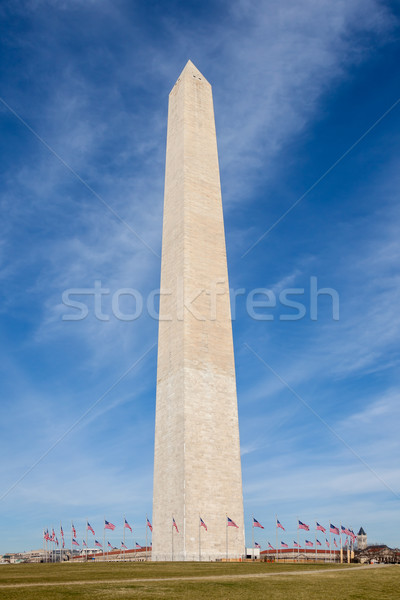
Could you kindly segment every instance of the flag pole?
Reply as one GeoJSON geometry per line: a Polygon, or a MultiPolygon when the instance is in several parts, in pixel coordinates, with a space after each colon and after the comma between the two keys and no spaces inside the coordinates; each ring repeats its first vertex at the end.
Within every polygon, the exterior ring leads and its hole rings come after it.
{"type": "Polygon", "coordinates": [[[342,526],[340,522],[340,531],[339,529],[340,535],[340,562],[342,565],[343,561],[343,555],[342,538],[342,526]]]}
{"type": "Polygon", "coordinates": [[[146,514],[146,546],[146,562],[148,559],[148,528],[147,524],[148,518],[147,512],[146,514]]]}
{"type": "Polygon", "coordinates": [[[298,544],[297,551],[298,549],[297,556],[298,554],[297,558],[297,562],[299,562],[299,547],[300,549],[299,540],[299,520],[297,516],[298,525],[297,526],[297,542],[298,544]]]}
{"type": "Polygon", "coordinates": [[[125,523],[126,517],[124,513],[123,533],[123,562],[125,562],[125,523]]]}
{"type": "Polygon", "coordinates": [[[317,562],[317,534],[316,523],[317,523],[315,520],[315,562],[317,562]]]}
{"type": "Polygon", "coordinates": [[[88,560],[88,520],[87,518],[86,529],[86,563],[88,560]]]}
{"type": "Polygon", "coordinates": [[[228,561],[228,518],[226,513],[226,561],[228,561]]]}
{"type": "Polygon", "coordinates": [[[331,521],[329,521],[329,539],[330,555],[330,562],[332,562],[332,553],[331,536],[331,521]]]}
{"type": "Polygon", "coordinates": [[[73,542],[72,544],[73,537],[73,533],[72,529],[73,523],[71,519],[71,559],[72,561],[73,553],[73,542]]]}
{"type": "Polygon", "coordinates": [[[105,536],[105,517],[104,515],[103,528],[103,561],[106,561],[107,557],[106,558],[106,553],[105,536]]]}
{"type": "Polygon", "coordinates": [[[172,553],[172,561],[174,561],[174,542],[173,525],[173,521],[174,517],[172,515],[171,530],[171,535],[172,553]]]}
{"type": "Polygon", "coordinates": [[[201,523],[200,518],[201,520],[200,513],[199,516],[199,562],[201,562],[201,523]]]}
{"type": "MultiPolygon", "coordinates": [[[[354,543],[353,536],[350,536],[350,550],[351,554],[350,555],[350,559],[352,558],[352,554],[354,551],[354,543]]],[[[350,531],[352,532],[353,530],[351,527],[350,531]]]]}
{"type": "Polygon", "coordinates": [[[254,516],[252,513],[252,559],[254,562],[254,516]]]}
{"type": "Polygon", "coordinates": [[[277,517],[277,513],[276,515],[276,562],[278,562],[278,530],[277,521],[278,523],[277,517]]]}

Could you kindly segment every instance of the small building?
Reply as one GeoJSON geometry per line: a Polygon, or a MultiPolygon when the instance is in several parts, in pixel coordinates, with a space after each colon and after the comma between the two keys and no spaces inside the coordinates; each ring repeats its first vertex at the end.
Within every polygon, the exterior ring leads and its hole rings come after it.
{"type": "Polygon", "coordinates": [[[119,549],[110,550],[109,552],[103,552],[103,550],[97,548],[91,553],[89,548],[87,554],[85,548],[84,551],[73,557],[74,562],[98,561],[117,562],[125,561],[136,562],[151,560],[151,546],[149,547],[143,547],[136,549],[129,549],[125,550],[119,549]]]}
{"type": "Polygon", "coordinates": [[[252,558],[259,560],[260,558],[260,548],[255,548],[257,547],[253,548],[246,548],[246,559],[254,559],[252,558]]]}
{"type": "Polygon", "coordinates": [[[381,544],[374,544],[362,549],[358,549],[355,553],[355,557],[358,562],[363,563],[373,563],[371,562],[382,564],[400,564],[400,549],[397,548],[393,549],[385,545],[381,544]]]}
{"type": "MultiPolygon", "coordinates": [[[[317,549],[317,550],[310,548],[283,548],[278,550],[280,551],[270,549],[262,551],[260,554],[260,559],[269,562],[286,562],[290,563],[297,562],[340,562],[340,550],[336,549],[317,549]]],[[[343,549],[343,561],[347,563],[347,549],[343,549]]]]}

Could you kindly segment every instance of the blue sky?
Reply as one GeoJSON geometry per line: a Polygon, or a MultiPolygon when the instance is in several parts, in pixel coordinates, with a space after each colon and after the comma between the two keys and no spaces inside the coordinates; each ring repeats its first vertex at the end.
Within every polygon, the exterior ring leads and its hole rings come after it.
{"type": "Polygon", "coordinates": [[[399,546],[399,332],[399,139],[400,103],[385,114],[400,97],[398,72],[400,37],[398,4],[374,0],[298,1],[134,2],[33,1],[3,2],[0,9],[2,24],[0,115],[2,129],[0,278],[1,291],[0,552],[40,548],[42,527],[68,528],[72,518],[81,541],[86,517],[100,533],[103,516],[120,526],[108,538],[117,545],[122,537],[122,513],[135,526],[132,541],[145,542],[145,513],[151,514],[156,366],[157,322],[146,313],[130,322],[117,320],[111,311],[111,296],[120,288],[135,288],[145,297],[159,286],[163,188],[168,94],[189,57],[213,85],[231,288],[247,290],[236,298],[234,329],[247,541],[251,543],[251,514],[266,527],[255,537],[262,546],[275,541],[275,513],[287,529],[279,537],[290,544],[296,534],[296,519],[365,528],[370,540],[399,546]],[[277,295],[287,288],[304,288],[305,317],[300,320],[283,320],[278,317],[296,312],[283,306],[258,311],[274,320],[254,320],[246,312],[246,295],[254,288],[269,288],[277,295]],[[62,294],[68,288],[92,288],[97,280],[111,292],[103,300],[103,312],[110,320],[95,319],[92,299],[86,320],[66,322],[62,294]],[[310,280],[316,276],[319,288],[334,288],[341,299],[339,320],[332,319],[332,304],[327,296],[318,298],[318,320],[310,319],[310,280]],[[364,138],[276,225],[281,216],[368,131],[364,138]],[[246,254],[247,250],[273,226],[272,230],[246,254]]]}

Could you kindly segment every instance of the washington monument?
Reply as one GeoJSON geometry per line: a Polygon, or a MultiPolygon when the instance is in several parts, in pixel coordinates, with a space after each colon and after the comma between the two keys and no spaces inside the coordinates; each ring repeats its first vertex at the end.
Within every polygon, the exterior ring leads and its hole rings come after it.
{"type": "Polygon", "coordinates": [[[243,502],[235,373],[225,240],[216,138],[211,85],[189,60],[172,90],[169,99],[162,249],[157,381],[153,507],[153,560],[204,560],[242,556],[244,552],[243,502]]]}

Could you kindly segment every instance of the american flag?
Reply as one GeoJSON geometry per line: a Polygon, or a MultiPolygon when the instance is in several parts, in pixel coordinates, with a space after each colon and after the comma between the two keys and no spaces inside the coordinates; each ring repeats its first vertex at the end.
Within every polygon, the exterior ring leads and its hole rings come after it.
{"type": "Polygon", "coordinates": [[[136,542],[135,545],[136,548],[138,549],[142,549],[142,546],[136,542]]]}
{"type": "Polygon", "coordinates": [[[90,526],[89,522],[87,522],[87,530],[92,532],[93,535],[95,535],[95,532],[91,525],[90,526]]]}
{"type": "Polygon", "coordinates": [[[99,541],[95,540],[95,546],[98,547],[102,547],[102,545],[99,541]]]}
{"type": "Polygon", "coordinates": [[[59,543],[58,539],[56,536],[55,541],[55,542],[58,547],[59,543]]]}
{"type": "Polygon", "coordinates": [[[311,541],[307,540],[305,540],[305,545],[309,547],[312,547],[313,545],[313,543],[311,541]]]}
{"type": "Polygon", "coordinates": [[[73,539],[72,542],[73,545],[79,546],[79,543],[75,540],[77,539],[73,539]]]}
{"type": "Polygon", "coordinates": [[[255,542],[255,548],[261,548],[260,544],[257,542],[255,542]]]}
{"type": "Polygon", "coordinates": [[[109,523],[106,519],[105,521],[104,527],[105,529],[109,529],[113,531],[114,531],[116,526],[110,522],[109,523]]]}
{"type": "Polygon", "coordinates": [[[229,526],[237,528],[239,528],[233,520],[228,517],[227,518],[227,524],[228,528],[229,526]]]}
{"type": "Polygon", "coordinates": [[[269,541],[268,543],[268,547],[273,550],[275,549],[270,543],[269,541]]]}
{"type": "Polygon", "coordinates": [[[71,525],[73,537],[76,538],[76,530],[73,524],[73,522],[71,525]]]}
{"type": "Polygon", "coordinates": [[[61,537],[64,538],[64,534],[62,526],[60,526],[60,529],[61,537]]]}
{"type": "Polygon", "coordinates": [[[51,541],[53,541],[53,543],[56,539],[56,537],[55,532],[53,527],[52,532],[52,534],[51,541]]]}
{"type": "Polygon", "coordinates": [[[150,530],[152,533],[153,529],[152,524],[150,522],[148,518],[146,519],[147,523],[147,528],[148,526],[150,530]]]}
{"type": "Polygon", "coordinates": [[[109,541],[108,542],[108,547],[112,549],[113,549],[113,547],[109,541]]]}
{"type": "Polygon", "coordinates": [[[127,547],[122,541],[121,543],[121,548],[126,549],[127,549],[127,547]]]}
{"type": "Polygon", "coordinates": [[[350,535],[350,531],[348,530],[349,529],[343,526],[341,526],[341,532],[346,535],[350,535]]]}
{"type": "Polygon", "coordinates": [[[330,544],[327,538],[326,539],[326,544],[329,549],[330,545],[330,544]]]}
{"type": "Polygon", "coordinates": [[[128,528],[132,534],[132,528],[129,524],[125,518],[124,520],[124,528],[128,528]]]}
{"type": "Polygon", "coordinates": [[[298,523],[298,527],[299,529],[303,529],[307,531],[309,531],[309,526],[305,524],[299,520],[298,523]]]}
{"type": "Polygon", "coordinates": [[[317,522],[316,523],[316,530],[318,530],[324,533],[326,532],[326,529],[321,525],[317,522]]]}
{"type": "Polygon", "coordinates": [[[335,534],[338,535],[339,535],[339,529],[332,524],[330,524],[330,532],[335,534]]]}
{"type": "Polygon", "coordinates": [[[173,519],[173,523],[172,523],[174,528],[176,529],[177,533],[179,533],[179,531],[176,523],[174,517],[173,519]]]}
{"type": "Polygon", "coordinates": [[[253,516],[253,527],[258,527],[262,529],[264,529],[264,528],[253,516]]]}
{"type": "Polygon", "coordinates": [[[62,548],[65,548],[65,541],[63,537],[62,540],[62,548]]]}
{"type": "Polygon", "coordinates": [[[334,545],[337,547],[335,548],[339,547],[337,545],[336,538],[334,538],[334,545]]]}
{"type": "Polygon", "coordinates": [[[280,528],[285,531],[285,529],[282,525],[278,519],[277,519],[276,523],[276,527],[279,528],[280,528]]]}
{"type": "Polygon", "coordinates": [[[82,545],[83,547],[87,547],[86,541],[84,540],[82,540],[82,545]]]}
{"type": "Polygon", "coordinates": [[[321,542],[317,539],[316,540],[316,545],[321,546],[321,542]]]}
{"type": "Polygon", "coordinates": [[[200,518],[200,526],[204,528],[207,532],[207,527],[205,523],[201,517],[200,518]]]}
{"type": "Polygon", "coordinates": [[[281,541],[281,546],[285,548],[288,548],[288,544],[284,543],[286,542],[281,541]]]}
{"type": "Polygon", "coordinates": [[[298,544],[295,540],[294,543],[293,541],[294,547],[300,547],[299,542],[298,544]]]}

